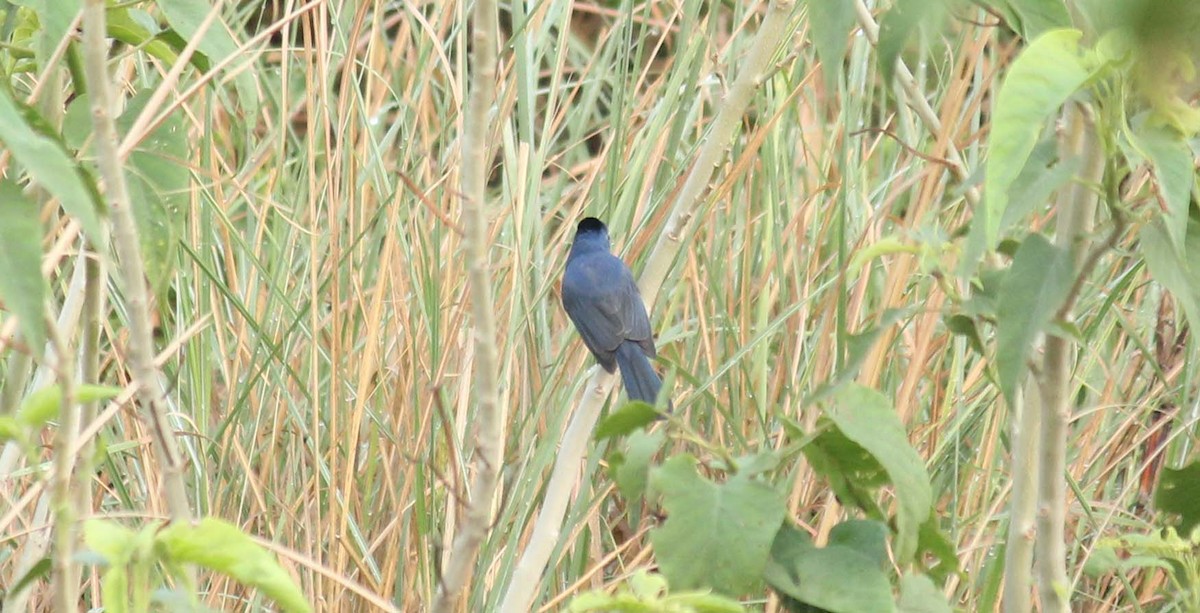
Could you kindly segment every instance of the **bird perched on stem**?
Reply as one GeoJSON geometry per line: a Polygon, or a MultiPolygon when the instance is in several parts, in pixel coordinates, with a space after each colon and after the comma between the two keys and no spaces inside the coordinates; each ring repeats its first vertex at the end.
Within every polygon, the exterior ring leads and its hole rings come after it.
{"type": "Polygon", "coordinates": [[[596,360],[611,374],[618,366],[629,399],[655,404],[662,383],[649,360],[657,356],[647,311],[630,270],[622,260],[613,255],[606,225],[597,218],[589,217],[579,222],[574,241],[569,252],[562,284],[562,303],[568,315],[596,360]]]}

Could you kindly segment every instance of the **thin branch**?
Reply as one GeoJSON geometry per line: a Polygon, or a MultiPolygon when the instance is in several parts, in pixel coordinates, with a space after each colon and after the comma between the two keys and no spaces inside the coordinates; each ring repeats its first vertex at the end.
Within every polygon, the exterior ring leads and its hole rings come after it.
{"type": "Polygon", "coordinates": [[[128,348],[130,371],[133,379],[138,382],[139,396],[163,473],[164,495],[169,512],[174,521],[190,520],[192,516],[183,477],[183,464],[174,430],[170,423],[165,395],[154,359],[154,351],[144,264],[121,157],[118,153],[116,128],[110,112],[112,96],[107,70],[106,17],[105,0],[86,0],[83,18],[83,50],[94,130],[93,145],[97,164],[104,182],[112,226],[112,243],[120,264],[108,268],[120,271],[128,318],[130,337],[128,348]]]}
{"type": "MultiPolygon", "coordinates": [[[[464,117],[460,182],[462,195],[467,264],[476,356],[474,371],[475,394],[477,401],[474,462],[475,470],[463,521],[455,537],[432,609],[436,613],[449,613],[456,609],[477,558],[480,544],[491,525],[492,508],[498,487],[498,475],[503,456],[505,411],[500,402],[496,325],[490,266],[489,216],[486,205],[486,182],[489,123],[488,112],[495,100],[499,27],[495,0],[476,0],[471,21],[472,73],[470,90],[464,117]]],[[[459,505],[451,498],[450,513],[454,513],[459,505]]]]}

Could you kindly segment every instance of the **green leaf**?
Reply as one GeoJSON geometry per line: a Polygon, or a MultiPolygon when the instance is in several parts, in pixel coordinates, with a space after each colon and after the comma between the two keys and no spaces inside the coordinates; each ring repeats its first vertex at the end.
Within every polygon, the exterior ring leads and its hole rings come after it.
{"type": "Polygon", "coordinates": [[[214,517],[207,517],[194,524],[180,522],[172,523],[157,534],[156,544],[168,559],[177,563],[195,563],[205,568],[225,574],[248,586],[255,587],[274,600],[282,610],[292,612],[306,612],[312,610],[299,588],[272,555],[234,525],[214,517]]]}
{"type": "Polygon", "coordinates": [[[855,24],[854,6],[852,0],[808,0],[808,18],[811,25],[810,32],[822,69],[827,90],[831,92],[837,92],[838,77],[842,71],[850,34],[855,24]]]}
{"type": "Polygon", "coordinates": [[[875,561],[880,568],[885,568],[888,562],[888,555],[886,541],[888,530],[886,526],[877,521],[851,519],[839,523],[831,530],[827,544],[843,546],[854,550],[867,558],[875,561]]]}
{"type": "Polygon", "coordinates": [[[1066,252],[1050,244],[1044,236],[1035,233],[1028,236],[1017,250],[1013,263],[1004,280],[997,307],[996,335],[997,339],[996,359],[1000,389],[1011,404],[1014,400],[1016,391],[1027,366],[1027,360],[1038,334],[1045,331],[1069,293],[1072,282],[1072,268],[1069,256],[1066,252]]]}
{"type": "Polygon", "coordinates": [[[22,424],[14,417],[3,414],[0,418],[0,443],[11,441],[23,441],[26,427],[22,424]]]}
{"type": "Polygon", "coordinates": [[[140,48],[150,55],[161,60],[168,65],[172,65],[178,60],[178,56],[173,49],[140,23],[134,19],[130,9],[124,7],[120,8],[109,8],[106,13],[106,24],[108,36],[131,46],[140,48]]]}
{"type": "MultiPolygon", "coordinates": [[[[14,416],[18,422],[28,427],[39,428],[58,416],[61,411],[63,397],[61,385],[53,384],[35,391],[24,400],[14,416]]],[[[121,392],[120,388],[85,384],[76,386],[76,401],[82,403],[92,402],[116,397],[121,392]]]]}
{"type": "Polygon", "coordinates": [[[986,207],[976,213],[976,223],[983,223],[986,246],[990,249],[1005,230],[1000,224],[1008,204],[1008,193],[1031,153],[1048,119],[1052,118],[1067,99],[1084,85],[1092,75],[1094,60],[1078,46],[1082,33],[1076,29],[1050,30],[1037,38],[1014,61],[997,95],[991,131],[985,183],[986,207]]]}
{"type": "Polygon", "coordinates": [[[0,178],[0,297],[17,318],[22,333],[31,352],[41,358],[46,341],[46,330],[44,316],[44,302],[47,291],[46,283],[40,272],[42,254],[41,245],[43,230],[39,220],[37,206],[25,196],[22,189],[10,180],[0,178]]]}
{"type": "Polygon", "coordinates": [[[631,435],[625,442],[625,451],[620,456],[619,461],[609,463],[615,481],[623,497],[629,501],[637,501],[644,495],[649,472],[649,462],[665,442],[665,434],[661,432],[649,432],[639,431],[631,435]]]}
{"type": "Polygon", "coordinates": [[[955,543],[951,541],[948,535],[940,528],[937,513],[931,513],[929,518],[920,526],[917,560],[932,558],[934,563],[925,565],[927,573],[936,580],[941,582],[958,571],[959,565],[955,543]]]}
{"type": "Polygon", "coordinates": [[[1179,302],[1188,320],[1194,327],[1200,324],[1200,220],[1193,218],[1188,219],[1187,233],[1182,254],[1173,248],[1164,220],[1160,218],[1142,226],[1139,241],[1139,247],[1153,278],[1164,286],[1179,302]]]}
{"type": "MultiPolygon", "coordinates": [[[[178,113],[173,113],[143,139],[130,155],[127,166],[132,209],[138,226],[140,246],[145,263],[147,278],[155,292],[161,294],[173,276],[177,255],[190,200],[191,173],[186,164],[189,155],[186,130],[178,113]]],[[[119,122],[122,131],[128,131],[150,97],[148,91],[130,101],[119,122]]]]}
{"type": "Polygon", "coordinates": [[[772,544],[786,513],[783,497],[767,484],[737,475],[720,485],[702,478],[696,471],[695,459],[688,456],[675,456],[651,473],[651,483],[660,493],[669,518],[662,526],[652,531],[651,539],[661,571],[668,578],[673,589],[709,587],[718,592],[733,595],[751,592],[760,585],[772,544]]]}
{"type": "Polygon", "coordinates": [[[1010,11],[1006,11],[1006,16],[1016,18],[1016,23],[1010,23],[1025,40],[1033,40],[1038,36],[1051,29],[1067,27],[1071,25],[1071,18],[1062,0],[1005,0],[1010,11]]]}
{"type": "Polygon", "coordinates": [[[14,0],[13,4],[26,7],[36,12],[40,28],[38,42],[35,47],[38,66],[44,69],[47,65],[51,55],[63,37],[67,36],[71,25],[82,8],[82,0],[57,0],[50,2],[43,0],[14,0]]]}
{"type": "Polygon", "coordinates": [[[1194,527],[1200,524],[1200,461],[1196,461],[1178,469],[1164,467],[1160,474],[1159,483],[1154,495],[1154,504],[1159,511],[1178,516],[1178,533],[1189,534],[1194,527]]]}
{"type": "Polygon", "coordinates": [[[880,22],[877,49],[880,65],[880,70],[885,83],[890,84],[894,75],[897,60],[911,36],[932,23],[939,23],[946,7],[944,0],[896,0],[888,11],[881,17],[880,22]]]}
{"type": "Polygon", "coordinates": [[[64,209],[78,220],[86,236],[100,248],[107,248],[106,235],[102,230],[98,211],[102,205],[94,188],[87,183],[88,178],[69,156],[59,137],[34,110],[16,102],[5,88],[0,87],[0,140],[11,152],[13,156],[26,170],[36,183],[59,200],[64,209]]]}
{"type": "Polygon", "coordinates": [[[893,484],[898,504],[896,554],[899,561],[906,562],[916,553],[920,525],[930,516],[933,501],[932,488],[923,460],[911,446],[903,426],[886,397],[874,390],[856,384],[846,386],[836,394],[825,413],[844,435],[870,453],[884,469],[893,484]]]}
{"type": "MultiPolygon", "coordinates": [[[[190,41],[194,38],[201,24],[213,9],[212,3],[207,0],[159,0],[158,5],[166,16],[169,23],[183,38],[190,41]]],[[[216,65],[231,56],[242,52],[230,29],[220,17],[206,30],[197,47],[216,65]]],[[[255,74],[250,71],[243,71],[234,78],[240,106],[248,118],[256,116],[259,103],[259,98],[255,74]]]]}
{"type": "Polygon", "coordinates": [[[1165,209],[1165,224],[1171,244],[1179,253],[1183,252],[1188,227],[1188,213],[1195,176],[1192,151],[1185,140],[1174,130],[1149,126],[1143,123],[1134,135],[1135,144],[1149,159],[1159,188],[1158,192],[1165,209]]]}
{"type": "Polygon", "coordinates": [[[907,574],[901,579],[900,586],[901,596],[899,606],[900,613],[952,613],[952,609],[942,592],[928,576],[917,574],[907,574]]]}
{"type": "Polygon", "coordinates": [[[88,548],[101,555],[110,566],[122,566],[128,563],[133,554],[136,538],[135,532],[113,521],[96,519],[85,521],[83,531],[84,541],[88,548]]]}
{"type": "Polygon", "coordinates": [[[860,510],[870,518],[887,519],[883,511],[874,500],[875,491],[888,483],[888,475],[876,459],[865,449],[850,439],[827,418],[818,421],[818,427],[826,426],[802,451],[816,473],[826,479],[834,493],[843,504],[860,510]]]}
{"type": "Polygon", "coordinates": [[[1023,222],[1028,214],[1037,210],[1045,210],[1052,194],[1058,189],[1069,182],[1082,167],[1082,157],[1073,156],[1065,160],[1058,160],[1058,143],[1052,138],[1047,138],[1035,145],[1024,166],[1009,190],[1009,203],[1001,219],[1001,228],[1008,228],[1023,222]]]}
{"type": "Polygon", "coordinates": [[[7,591],[0,589],[0,597],[4,596],[8,593],[16,594],[22,592],[28,587],[32,586],[38,580],[50,577],[53,566],[51,557],[43,557],[37,562],[22,576],[13,581],[7,591]]]}
{"type": "Polygon", "coordinates": [[[609,438],[625,436],[655,422],[659,417],[653,406],[643,401],[632,401],[625,404],[602,420],[597,427],[593,436],[596,441],[601,441],[609,438]]]}
{"type": "Polygon", "coordinates": [[[807,605],[835,613],[858,613],[862,612],[885,613],[896,611],[887,575],[874,560],[850,547],[832,544],[823,548],[814,547],[808,534],[788,525],[780,530],[771,548],[770,559],[764,574],[767,581],[774,590],[807,605]]]}

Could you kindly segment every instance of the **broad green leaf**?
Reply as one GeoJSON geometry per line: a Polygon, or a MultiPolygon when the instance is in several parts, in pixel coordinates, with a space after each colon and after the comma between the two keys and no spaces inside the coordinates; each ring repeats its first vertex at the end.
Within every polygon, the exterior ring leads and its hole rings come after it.
{"type": "MultiPolygon", "coordinates": [[[[213,9],[213,4],[207,0],[159,0],[158,5],[166,16],[169,23],[184,39],[192,40],[207,16],[213,9]]],[[[215,65],[229,57],[242,52],[230,29],[219,16],[205,32],[198,47],[215,65]]],[[[255,75],[250,71],[244,71],[234,77],[234,81],[240,104],[247,117],[256,117],[259,103],[259,97],[255,75]]]]}
{"type": "Polygon", "coordinates": [[[10,150],[14,159],[22,165],[37,184],[57,198],[65,210],[77,219],[88,238],[101,249],[107,248],[106,235],[102,230],[98,210],[101,205],[95,190],[89,187],[86,176],[67,153],[58,135],[47,136],[54,132],[33,110],[16,102],[5,88],[0,88],[0,142],[10,150]]]}
{"type": "Polygon", "coordinates": [[[140,48],[150,55],[161,60],[168,65],[172,65],[178,60],[178,56],[172,48],[139,22],[133,18],[130,8],[110,8],[106,13],[106,25],[109,36],[131,46],[140,48]]]}
{"type": "Polygon", "coordinates": [[[644,495],[649,472],[649,463],[665,442],[665,434],[661,432],[651,432],[638,431],[626,438],[624,451],[619,457],[619,461],[609,462],[613,477],[623,497],[629,501],[639,500],[644,495]]]}
{"type": "Polygon", "coordinates": [[[110,566],[121,566],[127,564],[134,550],[136,535],[134,531],[110,520],[95,520],[87,520],[84,524],[84,541],[88,548],[100,554],[110,566]]]}
{"type": "Polygon", "coordinates": [[[886,397],[874,390],[856,384],[846,386],[836,393],[825,413],[844,435],[870,453],[883,468],[893,484],[898,505],[897,522],[896,556],[902,562],[906,562],[916,553],[920,526],[931,514],[933,500],[932,487],[923,461],[910,444],[903,426],[886,397]]]}
{"type": "Polygon", "coordinates": [[[1160,474],[1159,483],[1154,495],[1154,504],[1158,511],[1178,515],[1178,533],[1189,534],[1194,526],[1200,525],[1200,461],[1196,461],[1178,469],[1164,467],[1160,474]]]}
{"type": "Polygon", "coordinates": [[[1156,219],[1142,226],[1139,238],[1139,246],[1152,276],[1172,293],[1179,302],[1190,323],[1195,327],[1200,321],[1200,220],[1189,217],[1182,258],[1180,252],[1174,249],[1163,219],[1156,219]]]}
{"type": "Polygon", "coordinates": [[[1172,245],[1178,252],[1183,253],[1188,223],[1188,213],[1195,176],[1192,151],[1185,140],[1176,131],[1161,127],[1154,127],[1143,124],[1134,136],[1136,146],[1148,157],[1158,185],[1160,197],[1165,205],[1165,226],[1172,245]]]}
{"type": "Polygon", "coordinates": [[[651,483],[662,495],[662,503],[668,514],[666,522],[651,533],[651,539],[661,571],[675,590],[708,587],[720,593],[735,595],[751,592],[760,585],[772,544],[786,513],[783,497],[767,484],[738,475],[721,484],[706,480],[697,473],[694,458],[676,455],[651,473],[651,483]]]}
{"type": "Polygon", "coordinates": [[[861,510],[867,517],[884,520],[886,515],[875,500],[877,490],[889,482],[887,473],[879,463],[867,450],[848,438],[826,417],[817,423],[822,430],[802,451],[816,473],[827,480],[831,489],[844,505],[861,510]]]}
{"type": "Polygon", "coordinates": [[[632,401],[625,404],[602,420],[597,427],[593,436],[597,442],[609,438],[624,436],[641,429],[659,419],[659,414],[655,411],[653,406],[643,401],[632,401]]]}
{"type": "Polygon", "coordinates": [[[876,561],[852,548],[841,545],[832,545],[822,548],[815,547],[807,533],[788,525],[780,530],[773,544],[764,576],[772,589],[806,605],[834,613],[888,613],[896,610],[888,577],[876,561]]]}
{"type": "Polygon", "coordinates": [[[41,244],[43,232],[35,203],[26,198],[21,187],[8,179],[0,179],[0,298],[17,318],[22,333],[32,353],[38,357],[42,355],[46,341],[46,330],[44,316],[44,302],[47,292],[46,282],[41,274],[41,244]]]}
{"type": "Polygon", "coordinates": [[[843,69],[844,59],[850,35],[855,23],[853,0],[808,0],[807,5],[808,18],[811,25],[810,32],[822,69],[827,91],[837,92],[838,77],[843,69]]]}
{"type": "Polygon", "coordinates": [[[1051,29],[1069,27],[1072,22],[1063,0],[1004,0],[1011,11],[1006,11],[1006,16],[1015,16],[1018,22],[1012,24],[1025,40],[1034,40],[1038,36],[1051,29]]]}
{"type": "Polygon", "coordinates": [[[937,587],[928,576],[917,574],[907,574],[901,579],[900,586],[901,596],[899,606],[899,613],[952,613],[952,609],[941,590],[937,587]]]}
{"type": "Polygon", "coordinates": [[[983,223],[987,248],[991,248],[1006,229],[999,225],[1008,206],[1009,190],[1024,166],[1048,120],[1052,118],[1069,97],[1081,88],[1091,76],[1094,63],[1089,54],[1079,47],[1081,34],[1078,30],[1062,29],[1047,32],[1036,39],[1014,61],[997,95],[991,129],[985,183],[986,207],[976,213],[976,223],[983,223]]]}
{"type": "Polygon", "coordinates": [[[997,305],[996,334],[997,338],[996,363],[1001,390],[1011,404],[1015,396],[1015,392],[1025,372],[1032,347],[1039,334],[1046,330],[1069,292],[1072,281],[1072,267],[1069,255],[1064,251],[1050,244],[1044,236],[1034,233],[1025,238],[1015,255],[1013,263],[1006,275],[997,305]]]}
{"type": "Polygon", "coordinates": [[[878,521],[868,520],[857,520],[851,519],[839,523],[831,530],[827,544],[843,546],[854,550],[868,558],[875,561],[880,568],[885,568],[889,561],[886,543],[888,530],[886,526],[878,521]]]}
{"type": "Polygon", "coordinates": [[[214,517],[207,517],[194,524],[179,522],[173,523],[159,532],[156,541],[166,558],[176,563],[194,563],[208,569],[228,575],[245,585],[255,587],[274,600],[282,610],[292,612],[306,612],[312,610],[300,589],[272,555],[234,525],[214,517]]]}
{"type": "Polygon", "coordinates": [[[1009,205],[1005,210],[1000,223],[1000,228],[1010,228],[1023,222],[1028,214],[1034,211],[1046,209],[1054,192],[1069,182],[1082,167],[1082,159],[1076,155],[1064,160],[1058,160],[1058,143],[1052,138],[1045,138],[1035,146],[1020,173],[1009,190],[1009,205]]]}

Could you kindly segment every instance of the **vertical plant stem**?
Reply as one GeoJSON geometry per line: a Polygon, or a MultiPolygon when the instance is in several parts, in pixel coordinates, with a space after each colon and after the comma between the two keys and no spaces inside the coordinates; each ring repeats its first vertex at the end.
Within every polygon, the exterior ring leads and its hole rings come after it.
{"type": "MultiPolygon", "coordinates": [[[[464,517],[454,541],[432,609],[436,613],[447,613],[455,609],[476,561],[480,544],[490,526],[503,452],[503,414],[498,386],[498,353],[494,303],[490,272],[489,217],[486,206],[486,178],[488,166],[488,112],[495,100],[498,31],[497,5],[493,0],[476,0],[470,28],[473,72],[463,124],[460,188],[463,196],[463,224],[466,235],[466,263],[473,321],[476,358],[474,370],[475,393],[477,402],[474,463],[475,469],[464,517]]],[[[452,496],[449,504],[456,507],[458,499],[452,496]]]]}
{"type": "Polygon", "coordinates": [[[1036,465],[1035,453],[1038,447],[1042,414],[1041,398],[1031,376],[1021,389],[1012,408],[1014,417],[1012,431],[1012,471],[1013,479],[1010,506],[1010,520],[1006,544],[1004,582],[1003,609],[1005,613],[1026,613],[1031,610],[1032,565],[1036,532],[1036,504],[1039,473],[1032,468],[1036,465]]]}
{"type": "Polygon", "coordinates": [[[101,0],[87,0],[82,21],[85,68],[93,120],[96,161],[103,179],[112,227],[112,243],[120,264],[109,268],[120,271],[128,316],[129,336],[128,354],[131,374],[138,387],[138,394],[151,434],[161,468],[166,505],[173,520],[189,520],[192,516],[183,479],[183,465],[174,431],[170,425],[163,387],[153,360],[154,352],[144,265],[121,159],[117,150],[117,135],[111,109],[111,89],[107,72],[107,58],[105,2],[101,0]]]}
{"type": "MultiPolygon", "coordinates": [[[[1066,446],[1070,413],[1070,393],[1074,363],[1074,344],[1063,336],[1049,335],[1046,340],[1039,383],[1042,405],[1042,425],[1038,453],[1038,519],[1036,552],[1039,595],[1043,611],[1066,613],[1069,609],[1071,586],[1067,575],[1064,527],[1066,518],[1066,446]]],[[[1097,140],[1093,123],[1085,107],[1070,105],[1066,111],[1066,130],[1060,148],[1062,160],[1081,156],[1084,160],[1082,174],[1070,188],[1062,190],[1057,209],[1056,240],[1071,256],[1075,276],[1086,275],[1089,270],[1083,264],[1090,243],[1097,196],[1093,188],[1101,180],[1104,166],[1104,146],[1097,140]]],[[[1068,296],[1059,314],[1068,322],[1072,319],[1073,304],[1077,300],[1079,283],[1075,283],[1076,290],[1068,296]]]]}
{"type": "Polygon", "coordinates": [[[71,580],[78,575],[74,554],[77,533],[76,526],[78,515],[73,507],[70,489],[75,459],[71,451],[75,447],[80,421],[80,408],[76,402],[75,369],[74,353],[69,342],[51,320],[48,327],[58,359],[58,379],[62,392],[59,424],[55,439],[55,450],[51,480],[51,504],[54,520],[54,541],[52,591],[55,611],[67,612],[76,610],[78,606],[78,585],[71,580]]]}
{"type": "MultiPolygon", "coordinates": [[[[105,274],[99,254],[91,253],[85,260],[85,291],[80,334],[80,370],[82,383],[99,384],[100,366],[100,347],[101,319],[104,307],[105,274]]],[[[89,437],[84,442],[78,454],[72,489],[73,505],[79,517],[90,515],[92,510],[92,460],[95,447],[94,438],[89,437]]],[[[92,401],[81,404],[80,427],[92,423],[98,414],[99,401],[92,401]]],[[[76,586],[80,583],[80,569],[77,565],[72,580],[76,586]]]]}

